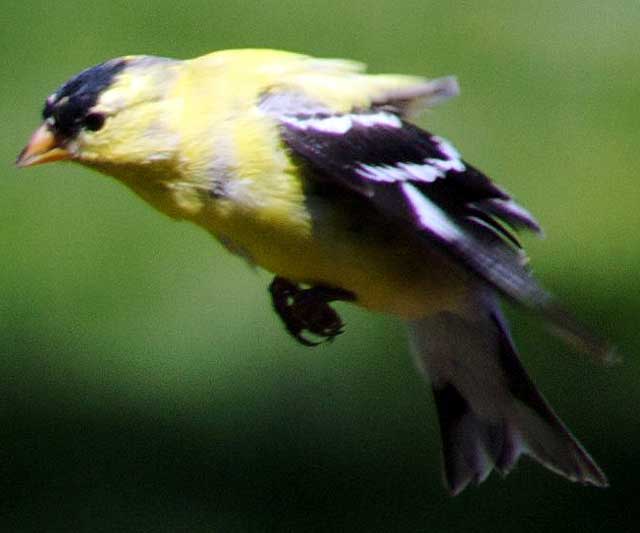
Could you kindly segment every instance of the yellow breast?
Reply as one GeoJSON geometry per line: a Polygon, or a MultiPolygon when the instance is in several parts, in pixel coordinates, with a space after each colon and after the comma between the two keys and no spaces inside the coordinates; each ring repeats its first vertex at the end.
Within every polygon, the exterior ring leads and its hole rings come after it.
{"type": "Polygon", "coordinates": [[[149,166],[130,173],[113,169],[101,169],[116,175],[147,201],[170,216],[189,220],[209,231],[229,247],[269,271],[295,281],[340,287],[353,292],[360,306],[415,319],[429,311],[452,308],[465,288],[465,275],[437,253],[430,250],[417,236],[379,216],[365,201],[348,194],[326,196],[317,191],[283,146],[276,121],[260,110],[257,104],[261,95],[275,85],[295,87],[303,84],[306,91],[332,109],[345,110],[367,103],[381,86],[413,82],[414,78],[394,77],[368,77],[359,73],[359,66],[350,62],[317,60],[291,54],[263,51],[257,55],[242,50],[214,54],[185,63],[167,96],[178,145],[177,156],[160,167],[149,166]]]}

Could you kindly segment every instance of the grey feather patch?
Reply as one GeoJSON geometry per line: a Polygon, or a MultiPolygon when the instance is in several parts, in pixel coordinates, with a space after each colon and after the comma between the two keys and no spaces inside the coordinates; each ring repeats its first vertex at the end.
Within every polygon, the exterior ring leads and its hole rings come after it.
{"type": "Polygon", "coordinates": [[[396,110],[403,116],[409,117],[417,114],[427,108],[433,107],[445,102],[450,99],[459,95],[460,89],[456,76],[447,76],[445,77],[429,80],[421,84],[417,84],[412,86],[399,88],[388,91],[374,99],[372,103],[375,106],[387,106],[396,110]]]}
{"type": "Polygon", "coordinates": [[[505,475],[511,470],[521,455],[528,455],[550,470],[576,482],[602,487],[607,486],[607,479],[595,462],[548,405],[527,374],[518,357],[506,325],[494,297],[485,290],[469,296],[469,307],[456,313],[444,312],[409,323],[415,361],[432,382],[441,430],[446,485],[452,494],[457,494],[468,485],[482,482],[494,468],[505,475]]]}
{"type": "Polygon", "coordinates": [[[313,115],[321,113],[328,113],[329,109],[318,101],[314,100],[298,90],[289,89],[285,87],[275,86],[264,92],[260,96],[258,102],[258,107],[266,113],[277,116],[305,113],[303,114],[313,115]]]}

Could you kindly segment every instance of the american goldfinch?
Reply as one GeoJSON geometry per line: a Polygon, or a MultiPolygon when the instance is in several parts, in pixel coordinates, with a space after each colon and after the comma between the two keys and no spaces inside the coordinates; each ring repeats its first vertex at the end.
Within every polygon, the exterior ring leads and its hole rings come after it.
{"type": "Polygon", "coordinates": [[[58,160],[71,160],[116,178],[151,205],[174,219],[191,221],[212,234],[232,252],[276,275],[270,289],[274,307],[290,333],[303,343],[332,338],[342,331],[342,320],[329,304],[335,300],[350,301],[364,308],[401,317],[408,325],[411,349],[419,366],[432,385],[441,429],[445,484],[452,495],[485,479],[493,469],[507,474],[523,453],[571,481],[606,487],[607,478],[542,397],[521,365],[497,299],[501,296],[539,313],[581,347],[605,358],[610,348],[567,317],[529,273],[524,253],[511,230],[541,231],[535,219],[483,173],[465,161],[451,143],[410,123],[417,113],[458,93],[455,77],[429,80],[415,76],[366,74],[362,64],[271,50],[248,49],[215,52],[189,61],[147,56],[128,56],[107,61],[73,77],[45,100],[42,123],[18,158],[20,168],[58,160]]]}

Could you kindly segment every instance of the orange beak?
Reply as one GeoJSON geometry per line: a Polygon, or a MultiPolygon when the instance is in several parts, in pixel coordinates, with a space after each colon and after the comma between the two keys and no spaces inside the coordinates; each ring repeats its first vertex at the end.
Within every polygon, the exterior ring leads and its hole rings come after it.
{"type": "Polygon", "coordinates": [[[26,146],[19,155],[16,161],[16,165],[21,168],[55,161],[66,160],[72,158],[70,152],[61,146],[61,140],[48,128],[46,124],[42,124],[34,133],[26,146]]]}

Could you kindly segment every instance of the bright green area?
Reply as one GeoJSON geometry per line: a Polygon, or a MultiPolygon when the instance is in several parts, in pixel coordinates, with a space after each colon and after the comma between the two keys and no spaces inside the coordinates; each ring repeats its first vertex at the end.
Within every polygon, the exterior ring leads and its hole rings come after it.
{"type": "Polygon", "coordinates": [[[119,1],[62,2],[4,2],[0,19],[3,74],[0,86],[1,163],[0,198],[0,373],[1,423],[0,529],[8,531],[556,531],[631,531],[640,469],[640,335],[640,239],[640,4],[635,0],[536,2],[324,1],[149,2],[119,1]],[[602,491],[570,485],[526,460],[505,482],[495,477],[451,501],[440,485],[437,426],[429,391],[419,380],[409,359],[401,326],[392,320],[346,308],[347,333],[331,345],[308,351],[288,338],[270,308],[266,290],[269,277],[248,268],[198,229],[161,217],[113,181],[79,167],[62,165],[18,171],[11,164],[37,122],[44,98],[76,71],[111,57],[138,52],[188,58],[219,48],[265,46],[366,61],[373,71],[460,76],[462,96],[424,118],[423,124],[454,141],[464,154],[536,213],[548,232],[545,242],[525,237],[538,275],[586,322],[616,341],[627,361],[606,370],[571,354],[528,316],[512,316],[524,360],[548,398],[609,474],[613,488],[602,491]]]}

